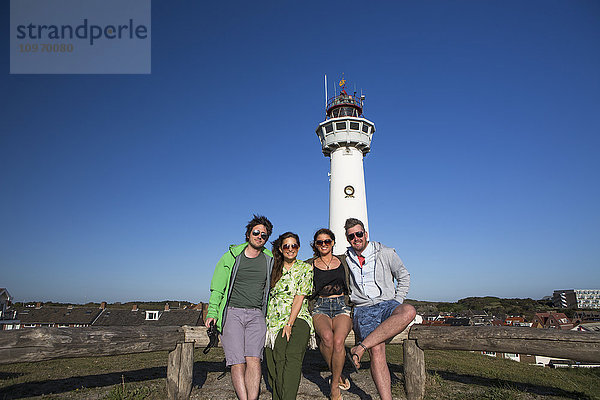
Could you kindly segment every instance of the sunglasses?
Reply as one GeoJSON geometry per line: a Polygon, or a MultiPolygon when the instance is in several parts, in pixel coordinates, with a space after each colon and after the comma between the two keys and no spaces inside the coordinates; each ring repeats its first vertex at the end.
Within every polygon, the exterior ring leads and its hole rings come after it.
{"type": "Polygon", "coordinates": [[[316,240],[316,242],[315,242],[317,246],[322,246],[323,244],[327,245],[331,245],[332,241],[331,239],[326,239],[324,240],[316,240]]]}
{"type": "Polygon", "coordinates": [[[299,248],[299,245],[294,243],[295,244],[284,244],[282,245],[283,249],[287,250],[290,249],[294,249],[294,250],[299,248]]]}
{"type": "Polygon", "coordinates": [[[259,236],[259,234],[261,238],[266,241],[267,240],[269,236],[265,233],[260,231],[261,230],[255,229],[257,230],[253,230],[252,233],[253,236],[259,236]]]}
{"type": "Polygon", "coordinates": [[[355,236],[358,238],[362,238],[364,236],[365,232],[363,231],[357,231],[359,232],[352,233],[347,235],[347,238],[349,241],[354,240],[355,236]]]}

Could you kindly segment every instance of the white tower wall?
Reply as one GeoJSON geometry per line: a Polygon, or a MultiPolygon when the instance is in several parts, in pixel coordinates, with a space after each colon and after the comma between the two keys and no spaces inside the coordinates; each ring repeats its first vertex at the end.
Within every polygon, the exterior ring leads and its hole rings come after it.
{"type": "Polygon", "coordinates": [[[347,218],[357,218],[363,222],[368,231],[368,224],[366,196],[363,163],[363,152],[354,147],[340,147],[331,153],[330,177],[329,227],[336,236],[336,244],[334,250],[335,255],[343,253],[348,245],[345,235],[344,224],[347,218]]]}

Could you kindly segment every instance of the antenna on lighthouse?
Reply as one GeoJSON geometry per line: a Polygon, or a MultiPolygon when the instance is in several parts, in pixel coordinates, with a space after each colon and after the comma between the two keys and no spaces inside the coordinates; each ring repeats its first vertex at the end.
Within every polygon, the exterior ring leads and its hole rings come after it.
{"type": "Polygon", "coordinates": [[[327,96],[327,76],[325,73],[324,77],[325,93],[325,108],[327,108],[327,99],[328,101],[327,96]]]}

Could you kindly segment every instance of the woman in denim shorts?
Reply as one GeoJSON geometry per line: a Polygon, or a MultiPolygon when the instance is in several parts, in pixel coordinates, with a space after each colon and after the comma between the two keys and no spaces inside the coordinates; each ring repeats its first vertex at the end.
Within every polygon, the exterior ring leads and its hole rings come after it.
{"type": "Polygon", "coordinates": [[[350,386],[349,380],[341,375],[345,359],[345,341],[352,327],[352,321],[351,317],[352,309],[349,299],[349,270],[344,256],[333,256],[333,250],[335,235],[328,229],[318,229],[314,236],[314,240],[311,244],[314,252],[314,257],[306,261],[313,266],[314,291],[310,299],[314,329],[320,338],[320,350],[332,373],[331,382],[331,399],[341,399],[341,389],[348,390],[350,386]]]}

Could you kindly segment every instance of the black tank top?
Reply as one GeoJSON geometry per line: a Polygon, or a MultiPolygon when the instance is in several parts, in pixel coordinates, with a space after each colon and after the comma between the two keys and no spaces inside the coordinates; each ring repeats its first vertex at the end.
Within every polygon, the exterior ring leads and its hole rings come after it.
{"type": "Polygon", "coordinates": [[[328,270],[322,270],[314,266],[314,261],[313,264],[313,271],[314,273],[313,278],[315,289],[315,297],[326,297],[336,295],[348,294],[347,293],[345,278],[345,271],[343,266],[341,263],[337,268],[328,270]]]}

